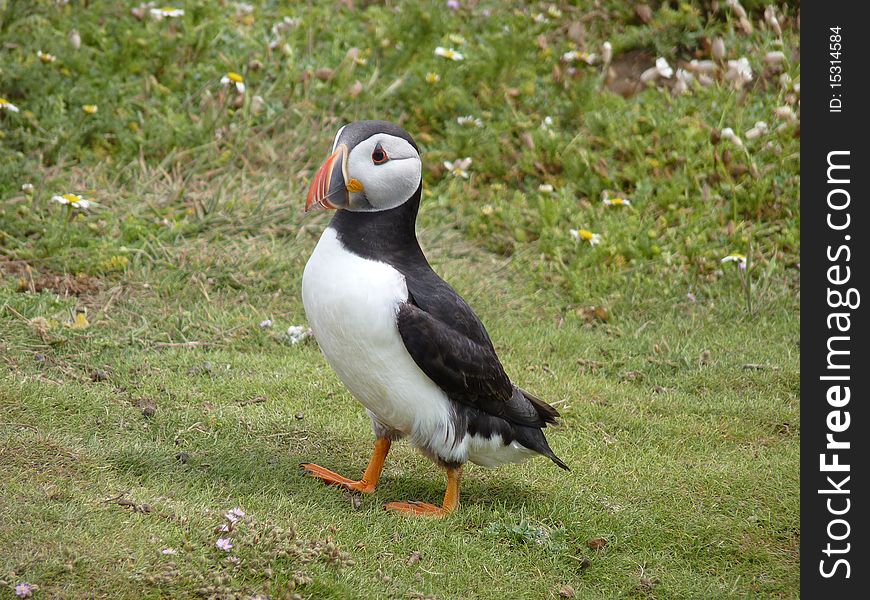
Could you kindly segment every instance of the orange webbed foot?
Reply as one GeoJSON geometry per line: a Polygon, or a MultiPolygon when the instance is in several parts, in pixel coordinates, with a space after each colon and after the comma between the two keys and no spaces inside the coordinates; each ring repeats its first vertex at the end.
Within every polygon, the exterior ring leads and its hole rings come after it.
{"type": "Polygon", "coordinates": [[[407,502],[390,502],[385,505],[385,510],[395,512],[401,514],[413,516],[418,516],[443,517],[450,513],[443,508],[432,504],[414,501],[407,502]]]}
{"type": "Polygon", "coordinates": [[[299,465],[303,475],[322,480],[325,484],[338,486],[348,490],[366,493],[372,493],[375,489],[375,484],[361,480],[357,481],[349,479],[318,465],[311,463],[303,463],[299,465]]]}
{"type": "Polygon", "coordinates": [[[419,516],[444,517],[453,512],[459,505],[459,486],[461,474],[461,466],[456,468],[447,468],[448,481],[443,503],[441,507],[426,503],[414,501],[406,502],[391,502],[385,505],[385,510],[407,515],[419,516]]]}
{"type": "Polygon", "coordinates": [[[370,493],[375,490],[379,481],[386,457],[392,444],[388,438],[381,438],[376,441],[374,450],[368,466],[361,480],[351,480],[325,468],[312,463],[301,463],[300,468],[303,475],[319,479],[330,485],[338,486],[348,490],[366,493],[370,493]]]}

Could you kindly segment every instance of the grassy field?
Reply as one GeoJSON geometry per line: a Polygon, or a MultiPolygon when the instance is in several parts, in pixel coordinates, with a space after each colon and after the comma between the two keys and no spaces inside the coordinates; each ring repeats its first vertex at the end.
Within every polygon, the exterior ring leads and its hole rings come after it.
{"type": "Polygon", "coordinates": [[[320,3],[177,1],[184,15],[153,18],[148,5],[102,1],[0,1],[0,401],[0,594],[64,598],[614,598],[796,597],[799,593],[799,146],[799,18],[794,7],[697,3],[522,2],[320,3]],[[341,124],[361,117],[394,119],[415,136],[424,155],[424,198],[417,230],[431,263],[479,312],[513,381],[557,406],[564,418],[547,436],[570,474],[541,459],[494,471],[467,467],[460,511],[444,520],[402,518],[381,509],[390,500],[440,501],[446,479],[432,464],[402,443],[391,453],[380,487],[372,496],[354,497],[300,476],[297,464],[311,460],[350,476],[363,470],[373,443],[367,418],[322,358],[313,339],[292,344],[286,328],[306,324],[300,296],[301,272],[329,215],[302,215],[306,186],[341,124]],[[245,91],[221,82],[230,72],[244,79],[245,91]],[[438,46],[461,53],[462,61],[435,54],[438,46]],[[225,514],[236,507],[245,513],[234,525],[225,514]],[[455,167],[468,156],[467,178],[455,167]]]}

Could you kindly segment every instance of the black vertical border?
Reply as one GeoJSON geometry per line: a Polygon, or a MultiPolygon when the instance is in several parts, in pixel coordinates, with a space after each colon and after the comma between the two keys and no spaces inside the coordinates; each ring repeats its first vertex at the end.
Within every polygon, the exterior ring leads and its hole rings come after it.
{"type": "MultiPolygon", "coordinates": [[[[866,527],[868,506],[866,456],[868,451],[866,441],[870,431],[867,421],[868,381],[870,377],[870,340],[867,336],[866,314],[870,290],[864,285],[870,222],[868,215],[870,165],[868,161],[867,116],[870,106],[866,83],[870,61],[870,7],[865,2],[804,2],[801,7],[801,320],[801,590],[803,598],[867,598],[870,567],[867,550],[870,540],[866,527]],[[834,335],[849,335],[850,369],[837,374],[849,374],[851,395],[849,404],[839,410],[849,410],[851,422],[847,431],[835,434],[836,439],[851,442],[850,450],[826,450],[827,417],[832,408],[825,395],[834,382],[819,380],[827,371],[828,337],[834,335]],[[849,215],[852,223],[847,230],[835,231],[828,226],[827,192],[844,185],[827,184],[828,153],[837,150],[850,150],[849,215]],[[830,28],[840,26],[843,87],[838,89],[830,87],[830,28]],[[828,288],[855,288],[862,294],[860,306],[856,309],[828,307],[828,288]],[[850,473],[821,473],[820,454],[838,452],[840,463],[850,464],[850,473]],[[850,312],[851,327],[849,334],[828,330],[827,316],[833,312],[850,312]],[[827,526],[836,517],[849,521],[849,537],[841,541],[828,540],[827,526]],[[851,279],[846,285],[831,286],[827,271],[834,264],[851,267],[851,279]],[[851,490],[848,495],[819,494],[819,490],[832,488],[825,477],[830,476],[839,483],[846,474],[852,478],[842,487],[851,490]],[[820,574],[821,559],[829,570],[837,558],[846,558],[850,567],[850,577],[846,579],[843,565],[828,579],[820,574]],[[828,246],[833,255],[842,243],[850,246],[851,260],[846,262],[844,253],[836,263],[828,260],[828,246]],[[849,512],[840,517],[830,514],[825,502],[831,497],[835,509],[843,507],[847,496],[851,502],[849,512]],[[834,549],[850,544],[848,553],[827,557],[824,552],[829,541],[834,549]],[[829,112],[829,101],[835,97],[843,99],[842,113],[829,112]]],[[[840,536],[846,527],[840,524],[834,526],[833,533],[840,536]]],[[[842,221],[844,211],[839,211],[833,219],[842,221]]]]}

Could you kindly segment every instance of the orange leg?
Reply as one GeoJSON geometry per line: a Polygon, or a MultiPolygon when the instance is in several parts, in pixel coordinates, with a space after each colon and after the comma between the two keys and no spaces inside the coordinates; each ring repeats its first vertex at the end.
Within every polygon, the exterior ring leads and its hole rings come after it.
{"type": "Polygon", "coordinates": [[[304,463],[300,464],[303,474],[319,479],[330,485],[337,485],[346,489],[366,493],[370,493],[374,491],[378,483],[388,453],[392,442],[386,438],[379,438],[376,442],[372,456],[362,478],[356,481],[344,477],[324,468],[312,463],[304,463]]]}
{"type": "Polygon", "coordinates": [[[403,514],[414,515],[422,515],[440,517],[446,516],[455,510],[459,504],[460,479],[462,470],[462,466],[455,469],[447,469],[448,482],[442,506],[440,507],[431,504],[414,501],[404,502],[391,502],[385,505],[385,509],[403,514]]]}

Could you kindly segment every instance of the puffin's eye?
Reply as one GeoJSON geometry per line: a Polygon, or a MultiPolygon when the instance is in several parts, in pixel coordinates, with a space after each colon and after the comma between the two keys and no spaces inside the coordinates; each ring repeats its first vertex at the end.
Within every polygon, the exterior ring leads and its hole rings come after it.
{"type": "Polygon", "coordinates": [[[372,153],[372,160],[375,165],[379,165],[388,162],[389,158],[384,150],[379,143],[375,148],[372,153]]]}

